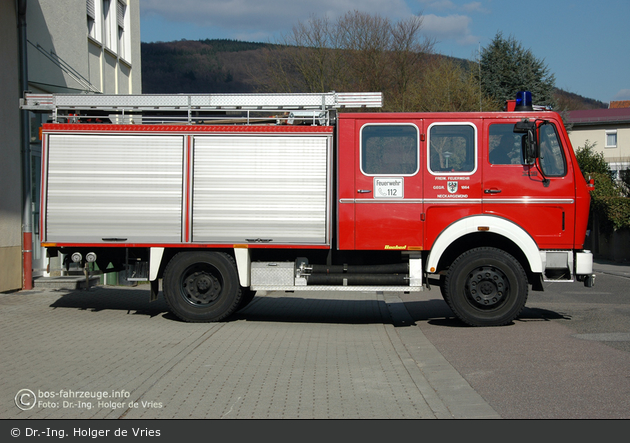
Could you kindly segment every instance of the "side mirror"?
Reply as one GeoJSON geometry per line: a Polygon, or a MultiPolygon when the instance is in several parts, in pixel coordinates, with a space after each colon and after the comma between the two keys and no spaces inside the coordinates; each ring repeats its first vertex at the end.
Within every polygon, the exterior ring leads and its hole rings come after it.
{"type": "Polygon", "coordinates": [[[527,134],[522,138],[522,154],[524,163],[530,165],[534,164],[536,159],[538,156],[536,138],[536,134],[535,130],[528,130],[527,134]]]}
{"type": "Polygon", "coordinates": [[[515,124],[513,132],[516,133],[525,134],[522,138],[522,156],[524,164],[533,165],[538,156],[536,122],[532,122],[527,119],[524,119],[515,124]]]}

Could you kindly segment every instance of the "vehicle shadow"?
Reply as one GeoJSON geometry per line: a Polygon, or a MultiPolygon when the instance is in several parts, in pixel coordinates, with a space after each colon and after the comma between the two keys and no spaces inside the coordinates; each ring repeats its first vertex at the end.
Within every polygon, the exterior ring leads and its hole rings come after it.
{"type": "MultiPolygon", "coordinates": [[[[302,297],[289,295],[258,296],[247,306],[229,317],[225,322],[242,320],[247,321],[312,323],[340,323],[353,324],[390,323],[387,307],[384,302],[377,300],[345,300],[302,297]]],[[[149,301],[149,288],[104,286],[96,286],[86,290],[60,291],[60,297],[49,306],[54,309],[71,308],[96,313],[111,310],[125,311],[129,314],[154,317],[161,316],[166,319],[180,322],[184,321],[171,313],[161,291],[156,301],[149,301]]]]}
{"type": "Polygon", "coordinates": [[[60,298],[50,305],[51,308],[73,308],[86,311],[98,313],[106,310],[116,310],[127,311],[128,314],[139,315],[145,315],[151,317],[162,315],[168,318],[177,319],[171,314],[165,301],[161,294],[156,301],[150,303],[149,296],[150,292],[148,288],[124,288],[108,286],[96,286],[86,290],[77,290],[61,294],[60,298]]]}
{"type": "MultiPolygon", "coordinates": [[[[346,296],[337,300],[334,294],[329,297],[304,293],[298,295],[281,293],[273,294],[256,296],[250,304],[228,318],[224,322],[242,321],[343,324],[395,324],[398,320],[392,317],[386,303],[376,297],[372,298],[346,296]]],[[[154,317],[161,316],[165,319],[180,322],[184,321],[171,313],[161,291],[156,301],[150,302],[148,288],[136,288],[105,286],[98,286],[85,290],[76,290],[69,292],[61,292],[60,297],[49,306],[54,309],[69,308],[95,313],[111,310],[125,311],[129,314],[154,317]]]]}
{"type": "MultiPolygon", "coordinates": [[[[409,301],[404,303],[405,307],[409,313],[414,323],[423,322],[433,325],[448,327],[470,327],[457,318],[446,302],[442,298],[419,301],[409,301]]],[[[541,321],[546,321],[562,319],[571,319],[567,315],[549,310],[537,308],[530,308],[526,306],[521,313],[510,325],[520,322],[541,321]]]]}
{"type": "MultiPolygon", "coordinates": [[[[335,298],[309,297],[308,292],[299,296],[284,294],[275,296],[269,295],[255,297],[249,305],[232,315],[226,322],[239,321],[313,323],[356,324],[392,324],[397,327],[413,326],[420,322],[447,327],[469,327],[456,318],[446,303],[441,299],[402,302],[390,304],[376,298],[370,299],[335,298]]],[[[154,317],[161,316],[168,320],[183,322],[171,313],[161,291],[156,301],[149,301],[149,288],[125,288],[104,286],[64,293],[49,307],[54,308],[72,308],[96,313],[108,310],[127,311],[128,314],[154,317]]],[[[526,307],[515,322],[532,321],[546,321],[558,319],[568,319],[567,315],[543,309],[526,307]]]]}
{"type": "MultiPolygon", "coordinates": [[[[383,301],[373,300],[361,300],[311,299],[306,296],[302,297],[284,296],[268,297],[255,297],[251,305],[238,312],[233,317],[240,320],[255,321],[324,323],[346,323],[350,324],[373,323],[392,324],[397,327],[413,326],[420,322],[424,322],[447,327],[470,327],[457,318],[443,299],[436,299],[388,304],[383,301]],[[391,305],[404,305],[404,310],[397,306],[391,305]]],[[[530,321],[545,321],[568,318],[563,314],[543,309],[525,307],[517,319],[511,323],[530,321]]]]}
{"type": "Polygon", "coordinates": [[[232,316],[230,320],[238,320],[262,322],[325,323],[344,324],[359,324],[392,323],[386,303],[376,299],[370,300],[334,299],[310,298],[307,293],[300,296],[289,295],[271,296],[256,296],[250,304],[232,316]]]}

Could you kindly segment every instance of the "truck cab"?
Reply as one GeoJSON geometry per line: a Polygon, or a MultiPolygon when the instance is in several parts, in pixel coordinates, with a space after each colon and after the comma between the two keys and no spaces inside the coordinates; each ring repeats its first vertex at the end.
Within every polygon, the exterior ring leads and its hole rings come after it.
{"type": "MultiPolygon", "coordinates": [[[[445,299],[460,318],[476,316],[490,320],[499,311],[520,311],[521,303],[506,302],[516,293],[523,291],[517,298],[526,299],[527,285],[541,291],[545,281],[584,281],[587,286],[593,285],[591,252],[583,250],[590,203],[590,188],[582,175],[560,115],[549,110],[525,105],[501,112],[455,113],[384,113],[340,114],[338,128],[338,246],[340,250],[398,251],[409,257],[422,257],[425,277],[439,283],[445,299]]],[[[487,324],[477,318],[472,324],[487,324]]]]}

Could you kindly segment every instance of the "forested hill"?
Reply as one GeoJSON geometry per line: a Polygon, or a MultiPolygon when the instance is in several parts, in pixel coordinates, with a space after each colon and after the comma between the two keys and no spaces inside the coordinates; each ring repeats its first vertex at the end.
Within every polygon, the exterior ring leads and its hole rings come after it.
{"type": "Polygon", "coordinates": [[[182,40],[169,42],[141,43],[142,67],[142,83],[143,93],[149,94],[162,93],[194,93],[255,92],[262,86],[262,79],[255,73],[263,71],[264,61],[263,49],[269,45],[262,43],[254,43],[229,40],[201,40],[197,41],[182,40]]]}
{"type": "MultiPolygon", "coordinates": [[[[221,39],[207,40],[184,40],[168,42],[141,43],[143,93],[149,94],[172,93],[236,93],[269,92],[269,87],[266,49],[274,48],[274,44],[249,42],[221,39]]],[[[562,90],[556,90],[555,96],[559,108],[571,110],[583,109],[606,108],[607,104],[562,90]]]]}

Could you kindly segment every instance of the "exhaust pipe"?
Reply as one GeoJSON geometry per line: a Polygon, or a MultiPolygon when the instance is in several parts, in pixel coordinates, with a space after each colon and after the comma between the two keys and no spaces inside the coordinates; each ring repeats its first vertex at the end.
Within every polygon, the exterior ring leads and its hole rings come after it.
{"type": "Polygon", "coordinates": [[[326,285],[349,286],[375,286],[379,285],[388,286],[409,286],[409,277],[405,274],[349,274],[324,274],[318,273],[307,276],[307,285],[326,285]]]}
{"type": "Polygon", "coordinates": [[[396,263],[398,264],[375,265],[319,265],[315,264],[311,265],[311,274],[337,274],[341,273],[356,274],[366,274],[370,273],[379,274],[397,274],[401,273],[405,274],[409,272],[409,267],[408,263],[396,263]]]}

